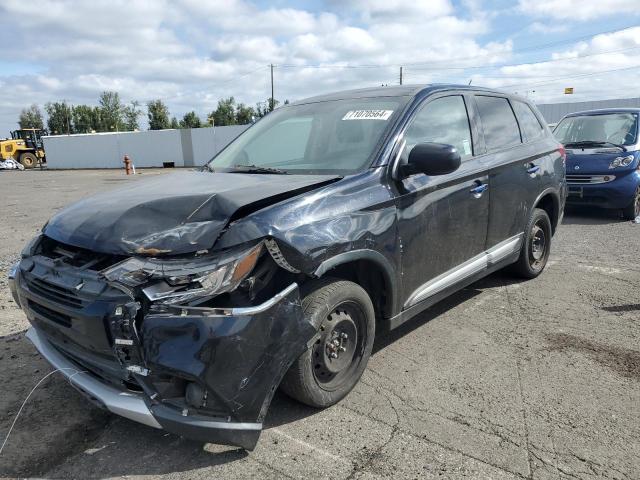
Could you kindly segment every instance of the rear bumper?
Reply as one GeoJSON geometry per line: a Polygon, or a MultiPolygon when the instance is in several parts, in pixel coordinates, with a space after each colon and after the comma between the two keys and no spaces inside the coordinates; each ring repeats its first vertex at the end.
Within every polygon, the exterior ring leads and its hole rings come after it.
{"type": "MultiPolygon", "coordinates": [[[[261,305],[239,308],[177,308],[173,311],[159,313],[149,312],[142,321],[139,348],[142,369],[133,370],[120,358],[124,381],[105,374],[106,369],[96,368],[92,352],[71,341],[60,341],[71,328],[57,324],[31,308],[29,302],[37,298],[21,280],[19,268],[10,278],[10,288],[33,326],[26,335],[46,360],[63,374],[74,387],[95,404],[111,412],[142,424],[201,441],[238,446],[250,450],[255,447],[262,429],[262,423],[276,389],[291,364],[304,351],[316,332],[314,327],[303,317],[297,284],[293,284],[261,305]],[[202,404],[194,405],[185,393],[191,384],[204,393],[202,404]],[[140,385],[134,391],[129,388],[132,384],[140,385]]],[[[82,323],[84,317],[78,316],[72,320],[82,323]]]]}
{"type": "Polygon", "coordinates": [[[567,204],[574,205],[585,205],[616,209],[624,208],[628,206],[633,199],[633,195],[640,184],[640,172],[635,171],[628,174],[617,178],[609,183],[595,184],[576,184],[568,183],[568,191],[567,204]]]}

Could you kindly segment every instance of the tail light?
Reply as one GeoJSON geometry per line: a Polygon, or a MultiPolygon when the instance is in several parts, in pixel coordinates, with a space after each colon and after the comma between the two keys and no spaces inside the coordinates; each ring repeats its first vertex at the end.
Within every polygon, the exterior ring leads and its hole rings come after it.
{"type": "Polygon", "coordinates": [[[563,166],[564,167],[566,168],[566,160],[567,154],[564,145],[560,144],[559,143],[557,150],[560,154],[562,158],[563,166]]]}

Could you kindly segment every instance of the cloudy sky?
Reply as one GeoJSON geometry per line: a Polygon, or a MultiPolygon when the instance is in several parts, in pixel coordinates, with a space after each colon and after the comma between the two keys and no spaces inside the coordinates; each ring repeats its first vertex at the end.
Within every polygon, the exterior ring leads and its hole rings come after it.
{"type": "Polygon", "coordinates": [[[318,0],[307,1],[191,0],[95,0],[89,1],[1,0],[0,15],[0,137],[15,127],[19,111],[26,106],[64,99],[69,102],[94,104],[102,90],[117,90],[125,101],[163,99],[178,118],[191,109],[206,117],[221,97],[233,95],[239,101],[252,104],[270,97],[269,64],[275,64],[275,98],[294,100],[333,90],[399,83],[399,65],[404,65],[404,83],[456,82],[498,87],[533,97],[538,102],[595,99],[640,96],[640,11],[637,0],[318,0]],[[574,86],[575,94],[570,97],[562,94],[565,86],[574,86]]]}

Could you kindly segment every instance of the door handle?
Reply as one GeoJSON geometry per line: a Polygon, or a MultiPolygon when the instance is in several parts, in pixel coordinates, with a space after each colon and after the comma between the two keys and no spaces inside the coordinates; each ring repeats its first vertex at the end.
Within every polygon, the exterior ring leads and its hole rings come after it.
{"type": "Polygon", "coordinates": [[[478,182],[477,186],[471,189],[470,193],[474,195],[475,198],[480,198],[485,191],[489,188],[489,184],[483,184],[478,182]]]}
{"type": "Polygon", "coordinates": [[[532,163],[527,166],[527,173],[530,174],[534,174],[540,170],[540,166],[532,163]]]}

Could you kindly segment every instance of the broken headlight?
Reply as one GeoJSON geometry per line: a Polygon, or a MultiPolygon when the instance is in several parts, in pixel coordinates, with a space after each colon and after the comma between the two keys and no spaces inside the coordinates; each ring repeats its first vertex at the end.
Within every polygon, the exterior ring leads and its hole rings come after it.
{"type": "Polygon", "coordinates": [[[205,299],[233,290],[246,278],[256,265],[262,251],[262,242],[251,247],[231,250],[220,255],[207,255],[186,259],[164,259],[132,257],[117,264],[102,272],[105,279],[130,287],[144,286],[143,291],[149,300],[170,304],[182,303],[194,300],[205,299]]]}

